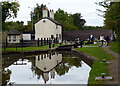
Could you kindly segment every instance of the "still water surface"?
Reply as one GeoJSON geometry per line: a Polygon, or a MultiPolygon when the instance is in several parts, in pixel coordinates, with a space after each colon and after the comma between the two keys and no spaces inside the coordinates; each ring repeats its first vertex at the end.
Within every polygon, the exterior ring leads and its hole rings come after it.
{"type": "Polygon", "coordinates": [[[11,82],[17,84],[52,84],[87,84],[88,82],[89,75],[91,68],[91,67],[81,59],[85,58],[80,55],[76,55],[74,52],[70,51],[65,51],[67,52],[52,52],[36,55],[32,55],[26,56],[22,55],[4,56],[3,57],[3,65],[4,71],[6,71],[9,73],[3,75],[7,75],[7,78],[8,77],[4,83],[4,84],[8,83],[7,84],[11,82]]]}

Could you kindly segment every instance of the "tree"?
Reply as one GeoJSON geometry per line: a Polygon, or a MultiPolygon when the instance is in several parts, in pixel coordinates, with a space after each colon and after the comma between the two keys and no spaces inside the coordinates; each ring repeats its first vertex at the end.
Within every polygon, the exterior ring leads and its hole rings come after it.
{"type": "Polygon", "coordinates": [[[17,17],[17,13],[19,9],[19,5],[20,6],[18,2],[14,2],[4,1],[2,3],[2,26],[3,30],[6,30],[6,26],[5,22],[7,18],[9,18],[13,17],[13,18],[17,17]]]}
{"type": "Polygon", "coordinates": [[[85,23],[86,21],[83,19],[80,18],[82,17],[80,13],[70,14],[69,14],[63,10],[60,9],[60,8],[56,11],[55,16],[55,20],[56,20],[61,23],[63,27],[63,31],[74,30],[78,30],[83,28],[81,28],[85,23]]]}
{"type": "Polygon", "coordinates": [[[32,13],[31,11],[31,22],[33,19],[33,23],[35,23],[42,18],[42,11],[44,7],[45,9],[46,5],[42,4],[41,3],[41,7],[39,4],[36,4],[36,6],[33,11],[32,13]]]}
{"type": "Polygon", "coordinates": [[[20,6],[18,2],[14,2],[4,1],[2,3],[2,22],[6,22],[4,21],[8,18],[14,17],[13,18],[17,17],[17,13],[19,9],[19,5],[20,6]]]}
{"type": "Polygon", "coordinates": [[[75,26],[80,29],[83,27],[86,22],[84,19],[81,19],[82,17],[80,13],[76,13],[72,15],[73,19],[74,25],[75,26]]]}
{"type": "MultiPolygon", "coordinates": [[[[80,18],[82,17],[80,13],[73,14],[69,14],[63,10],[60,9],[60,8],[55,12],[54,16],[55,14],[55,20],[62,24],[63,28],[63,31],[74,30],[82,29],[79,27],[81,27],[85,24],[85,20],[80,18]],[[77,25],[76,23],[77,21],[77,25]]],[[[31,24],[34,24],[30,26],[32,26],[39,20],[42,18],[42,12],[43,8],[46,8],[46,5],[41,4],[41,5],[40,7],[37,3],[36,6],[37,7],[35,7],[33,12],[31,12],[31,22],[32,20],[31,24]]]]}
{"type": "Polygon", "coordinates": [[[55,16],[55,20],[56,20],[61,23],[64,22],[64,23],[68,23],[69,21],[69,17],[67,12],[64,12],[64,10],[62,10],[59,8],[57,12],[56,10],[55,16]]]}
{"type": "Polygon", "coordinates": [[[32,27],[31,30],[34,29],[34,25],[36,22],[42,18],[42,10],[43,10],[43,8],[45,8],[47,6],[43,4],[41,4],[41,6],[39,4],[36,4],[36,6],[33,11],[32,10],[30,15],[31,15],[31,23],[29,22],[29,26],[31,26],[32,27]],[[31,25],[30,25],[31,24],[31,25]]]}
{"type": "Polygon", "coordinates": [[[17,21],[15,22],[5,22],[6,28],[6,30],[13,29],[15,29],[21,32],[23,32],[27,30],[28,29],[28,25],[27,28],[24,24],[23,26],[23,21],[17,21]]]}
{"type": "Polygon", "coordinates": [[[107,0],[105,0],[102,2],[97,3],[101,6],[103,6],[106,10],[104,16],[105,20],[104,21],[104,27],[107,29],[111,29],[117,33],[117,38],[119,41],[120,37],[119,39],[120,30],[119,32],[120,27],[119,29],[120,24],[119,26],[120,22],[119,24],[120,20],[120,1],[118,2],[111,2],[107,0]]]}

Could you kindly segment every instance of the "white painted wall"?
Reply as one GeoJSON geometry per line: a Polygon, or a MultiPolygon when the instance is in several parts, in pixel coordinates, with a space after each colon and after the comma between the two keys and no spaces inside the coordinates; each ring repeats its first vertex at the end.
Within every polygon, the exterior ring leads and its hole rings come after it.
{"type": "MultiPolygon", "coordinates": [[[[50,38],[51,38],[51,35],[54,35],[55,38],[57,33],[58,35],[61,34],[62,36],[62,28],[59,24],[58,27],[58,29],[56,29],[56,24],[51,21],[48,19],[43,19],[41,20],[35,24],[35,39],[36,41],[39,37],[39,39],[44,38],[42,39],[47,38],[45,39],[50,38]],[[44,21],[46,22],[43,22],[44,21]]],[[[62,39],[61,38],[61,40],[62,40],[62,39]]]]}
{"type": "Polygon", "coordinates": [[[23,40],[31,40],[31,34],[23,34],[23,40]]]}
{"type": "Polygon", "coordinates": [[[7,36],[7,42],[10,43],[20,43],[20,41],[22,37],[22,35],[11,35],[7,36]],[[14,41],[14,36],[16,36],[16,41],[14,41]],[[10,40],[10,41],[9,42],[9,40],[10,40]]]}

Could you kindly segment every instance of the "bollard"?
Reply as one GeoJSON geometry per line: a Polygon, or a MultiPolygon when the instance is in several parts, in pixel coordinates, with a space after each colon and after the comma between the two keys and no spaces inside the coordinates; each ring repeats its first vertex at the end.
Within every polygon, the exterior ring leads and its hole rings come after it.
{"type": "Polygon", "coordinates": [[[104,77],[105,79],[105,73],[101,73],[103,79],[104,77]]]}
{"type": "Polygon", "coordinates": [[[43,46],[43,39],[41,37],[41,46],[43,46]]]}
{"type": "Polygon", "coordinates": [[[15,44],[16,46],[16,52],[17,50],[17,44],[15,44]]]}
{"type": "Polygon", "coordinates": [[[104,64],[106,61],[106,59],[103,59],[104,64]]]}
{"type": "Polygon", "coordinates": [[[37,45],[39,48],[39,39],[38,37],[37,45]]]}
{"type": "Polygon", "coordinates": [[[55,47],[55,44],[53,43],[52,47],[55,47]]]}
{"type": "Polygon", "coordinates": [[[23,39],[22,37],[21,41],[22,51],[23,49],[23,39]]]}

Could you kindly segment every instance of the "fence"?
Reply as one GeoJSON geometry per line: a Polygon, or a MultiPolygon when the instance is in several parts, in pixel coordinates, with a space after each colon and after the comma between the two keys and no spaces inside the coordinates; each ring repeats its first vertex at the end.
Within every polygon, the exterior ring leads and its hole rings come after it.
{"type": "Polygon", "coordinates": [[[51,40],[48,39],[46,40],[41,39],[40,41],[38,37],[38,40],[21,40],[21,42],[19,43],[12,43],[2,42],[2,46],[3,48],[12,47],[34,47],[39,46],[50,45],[54,44],[53,45],[58,43],[58,40],[55,39],[51,40]]]}

